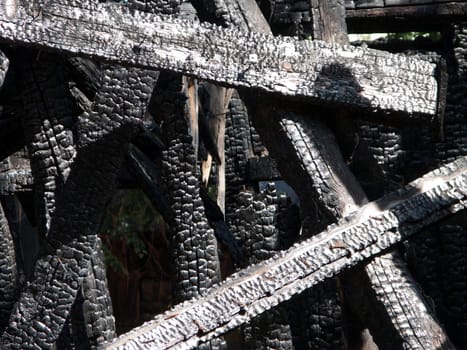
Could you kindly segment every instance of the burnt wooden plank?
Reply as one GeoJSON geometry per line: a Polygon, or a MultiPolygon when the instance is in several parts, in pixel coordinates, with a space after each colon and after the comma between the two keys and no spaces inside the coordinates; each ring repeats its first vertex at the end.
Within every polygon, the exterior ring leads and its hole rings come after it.
{"type": "Polygon", "coordinates": [[[438,30],[442,29],[444,25],[467,20],[467,1],[455,1],[435,2],[420,4],[409,4],[406,2],[401,6],[394,3],[388,6],[386,0],[386,6],[382,7],[369,7],[361,8],[346,6],[346,19],[348,26],[350,32],[383,32],[424,31],[438,30]]]}
{"type": "Polygon", "coordinates": [[[70,0],[66,5],[39,2],[42,7],[27,7],[19,6],[13,10],[4,11],[0,17],[1,41],[31,46],[130,65],[169,70],[235,87],[258,88],[265,91],[291,96],[304,97],[318,103],[341,104],[369,110],[392,111],[430,115],[437,114],[437,87],[434,64],[420,60],[360,47],[344,46],[315,41],[278,37],[250,32],[245,33],[235,29],[225,29],[209,24],[198,24],[174,18],[152,15],[107,4],[83,4],[70,0]]]}
{"type": "MultiPolygon", "coordinates": [[[[358,287],[363,290],[366,296],[364,300],[355,300],[355,291],[345,294],[346,298],[356,314],[365,321],[380,348],[389,349],[400,346],[415,349],[421,344],[427,344],[426,349],[454,349],[443,329],[436,321],[420,292],[418,286],[397,252],[392,252],[376,258],[365,266],[364,270],[369,282],[358,287]],[[364,315],[373,312],[377,318],[369,320],[364,315]],[[396,336],[387,331],[394,328],[396,336]],[[378,308],[376,304],[382,304],[383,308],[378,308]],[[382,328],[386,332],[379,332],[382,328]]],[[[346,164],[332,133],[319,120],[306,122],[308,118],[286,114],[281,119],[282,128],[295,147],[293,154],[301,154],[302,168],[307,170],[308,186],[318,193],[318,202],[331,216],[334,221],[358,209],[361,204],[368,201],[362,188],[346,164]],[[304,143],[307,147],[300,147],[304,143]],[[309,165],[318,164],[316,167],[309,165]]],[[[318,23],[323,30],[314,33],[314,38],[343,43],[348,41],[344,12],[343,0],[335,0],[323,2],[312,0],[314,23],[318,23]]],[[[339,117],[340,122],[346,125],[352,125],[348,111],[341,111],[339,117]]],[[[354,277],[355,273],[351,273],[341,279],[343,286],[355,285],[354,277]]],[[[362,337],[362,341],[367,342],[366,347],[377,346],[370,341],[362,337]]],[[[359,1],[359,3],[367,3],[371,1],[359,1]]]]}
{"type": "Polygon", "coordinates": [[[203,342],[226,332],[247,322],[254,317],[314,285],[365,259],[371,258],[398,242],[407,238],[425,226],[466,207],[467,184],[467,156],[461,158],[418,179],[401,189],[379,200],[365,205],[357,212],[341,220],[338,225],[333,225],[317,236],[298,244],[268,260],[238,272],[200,298],[183,303],[128,333],[124,334],[105,348],[110,349],[168,349],[193,349],[199,342],[203,342]]]}

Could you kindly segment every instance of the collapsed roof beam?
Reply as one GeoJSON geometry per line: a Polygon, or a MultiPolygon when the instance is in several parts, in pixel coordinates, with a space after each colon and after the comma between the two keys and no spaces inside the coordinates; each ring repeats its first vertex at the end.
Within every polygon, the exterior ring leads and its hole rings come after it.
{"type": "Polygon", "coordinates": [[[227,29],[204,23],[200,24],[172,18],[152,15],[131,10],[119,5],[68,1],[63,4],[53,2],[5,7],[12,2],[4,2],[0,14],[0,41],[78,55],[130,65],[174,71],[217,83],[235,87],[257,88],[264,91],[309,99],[317,103],[345,105],[369,111],[401,112],[406,114],[435,115],[437,111],[437,84],[434,64],[417,59],[370,49],[283,37],[275,37],[265,34],[241,32],[235,29],[227,29]]]}
{"type": "Polygon", "coordinates": [[[107,349],[190,349],[196,347],[199,343],[207,341],[247,322],[256,316],[312,286],[366,259],[373,257],[386,249],[407,238],[422,228],[466,207],[467,184],[467,155],[418,179],[401,189],[377,201],[369,203],[353,214],[343,219],[336,225],[332,225],[324,232],[294,246],[270,259],[236,273],[202,297],[178,305],[169,311],[116,339],[107,349]]]}

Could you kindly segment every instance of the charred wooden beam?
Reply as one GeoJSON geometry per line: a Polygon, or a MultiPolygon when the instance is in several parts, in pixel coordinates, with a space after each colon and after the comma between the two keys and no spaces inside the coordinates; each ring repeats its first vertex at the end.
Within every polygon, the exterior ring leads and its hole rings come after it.
{"type": "Polygon", "coordinates": [[[21,117],[26,143],[30,154],[31,168],[37,193],[35,207],[38,220],[38,230],[41,235],[46,236],[50,226],[50,222],[54,212],[57,193],[60,193],[70,171],[70,166],[76,153],[71,128],[73,119],[77,118],[79,112],[68,89],[69,78],[65,72],[64,61],[61,57],[46,53],[36,58],[36,51],[21,49],[15,56],[14,62],[18,76],[17,83],[21,91],[24,112],[21,117]]]}
{"type": "Polygon", "coordinates": [[[413,30],[420,31],[438,30],[447,24],[463,21],[467,20],[467,2],[463,1],[421,1],[417,2],[409,1],[385,1],[385,6],[376,6],[372,4],[356,7],[346,6],[346,12],[347,22],[350,32],[392,32],[409,31],[413,30]]]}
{"type": "Polygon", "coordinates": [[[234,87],[256,88],[285,95],[307,98],[318,103],[337,103],[363,109],[435,115],[437,111],[437,85],[435,77],[435,65],[424,61],[364,48],[327,44],[323,42],[276,37],[262,34],[244,33],[235,29],[224,29],[208,24],[197,24],[167,17],[161,17],[106,4],[83,4],[73,1],[63,5],[53,2],[41,2],[37,5],[12,7],[4,11],[0,18],[1,40],[5,42],[35,47],[132,65],[174,71],[234,87]]]}
{"type": "Polygon", "coordinates": [[[0,318],[0,332],[3,332],[7,326],[10,313],[17,298],[19,282],[16,261],[15,245],[12,237],[7,219],[4,212],[2,203],[0,201],[0,318]]]}
{"type": "MultiPolygon", "coordinates": [[[[50,348],[58,337],[67,319],[76,296],[84,280],[97,272],[92,262],[99,245],[97,232],[106,203],[113,190],[117,171],[123,161],[132,132],[134,121],[143,115],[152,91],[154,81],[157,77],[155,73],[133,69],[107,67],[104,71],[103,85],[97,96],[92,109],[81,116],[78,125],[78,140],[77,153],[61,194],[57,199],[56,210],[51,222],[48,238],[50,245],[42,253],[35,266],[32,278],[22,291],[11,315],[9,325],[0,339],[2,349],[15,349],[50,348]]],[[[113,317],[110,313],[108,295],[100,294],[96,302],[103,304],[97,309],[83,307],[84,317],[88,319],[87,336],[95,345],[114,336],[113,317]]],[[[103,279],[96,281],[102,293],[106,278],[100,274],[103,279]]],[[[96,296],[91,287],[90,294],[96,296]]]]}
{"type": "Polygon", "coordinates": [[[331,226],[324,232],[289,249],[264,262],[241,271],[235,274],[200,298],[179,305],[149,322],[121,336],[105,348],[109,349],[152,348],[165,349],[170,348],[187,349],[195,347],[199,342],[208,340],[249,321],[252,317],[256,316],[312,286],[363,260],[371,258],[382,251],[407,238],[422,228],[444,217],[464,209],[466,205],[467,157],[461,158],[418,179],[401,189],[379,200],[363,206],[359,211],[331,226]]]}

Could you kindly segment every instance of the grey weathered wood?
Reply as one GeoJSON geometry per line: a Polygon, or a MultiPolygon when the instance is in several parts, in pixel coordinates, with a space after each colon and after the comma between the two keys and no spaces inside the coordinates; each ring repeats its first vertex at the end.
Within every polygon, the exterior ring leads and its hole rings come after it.
{"type": "Polygon", "coordinates": [[[324,232],[291,248],[264,262],[241,271],[233,275],[216,288],[212,289],[204,296],[179,305],[141,326],[121,336],[105,348],[110,349],[147,349],[151,348],[164,349],[187,349],[195,347],[200,341],[205,341],[247,322],[253,317],[271,308],[310,287],[365,259],[370,258],[400,241],[406,239],[421,228],[455,212],[465,209],[467,192],[467,157],[463,157],[418,179],[401,189],[377,201],[369,203],[352,215],[341,220],[338,225],[332,225],[324,232]]]}
{"type": "Polygon", "coordinates": [[[235,29],[225,29],[207,24],[197,24],[177,19],[146,14],[106,4],[83,5],[72,0],[66,5],[49,2],[35,8],[18,7],[8,17],[5,12],[0,16],[1,41],[31,46],[132,65],[171,70],[219,83],[237,87],[251,87],[291,96],[307,97],[316,102],[338,103],[368,110],[393,111],[434,115],[437,109],[437,85],[435,77],[435,65],[424,61],[364,48],[326,44],[322,42],[278,37],[252,33],[247,34],[235,29]]]}

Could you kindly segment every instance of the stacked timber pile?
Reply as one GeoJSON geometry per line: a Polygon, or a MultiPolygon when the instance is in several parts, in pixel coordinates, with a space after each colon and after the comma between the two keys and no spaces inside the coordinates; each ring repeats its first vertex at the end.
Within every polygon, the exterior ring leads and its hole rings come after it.
{"type": "Polygon", "coordinates": [[[224,0],[32,1],[6,0],[0,3],[0,288],[0,348],[5,349],[190,349],[226,349],[238,338],[245,349],[450,349],[467,347],[466,269],[465,248],[467,179],[466,38],[467,3],[462,1],[224,0]],[[117,338],[101,243],[98,233],[106,205],[118,186],[140,187],[165,221],[172,290],[171,309],[117,338]],[[349,46],[348,31],[390,31],[438,31],[440,40],[426,47],[418,42],[349,46]],[[221,266],[220,252],[231,257],[230,277],[221,266]]]}

